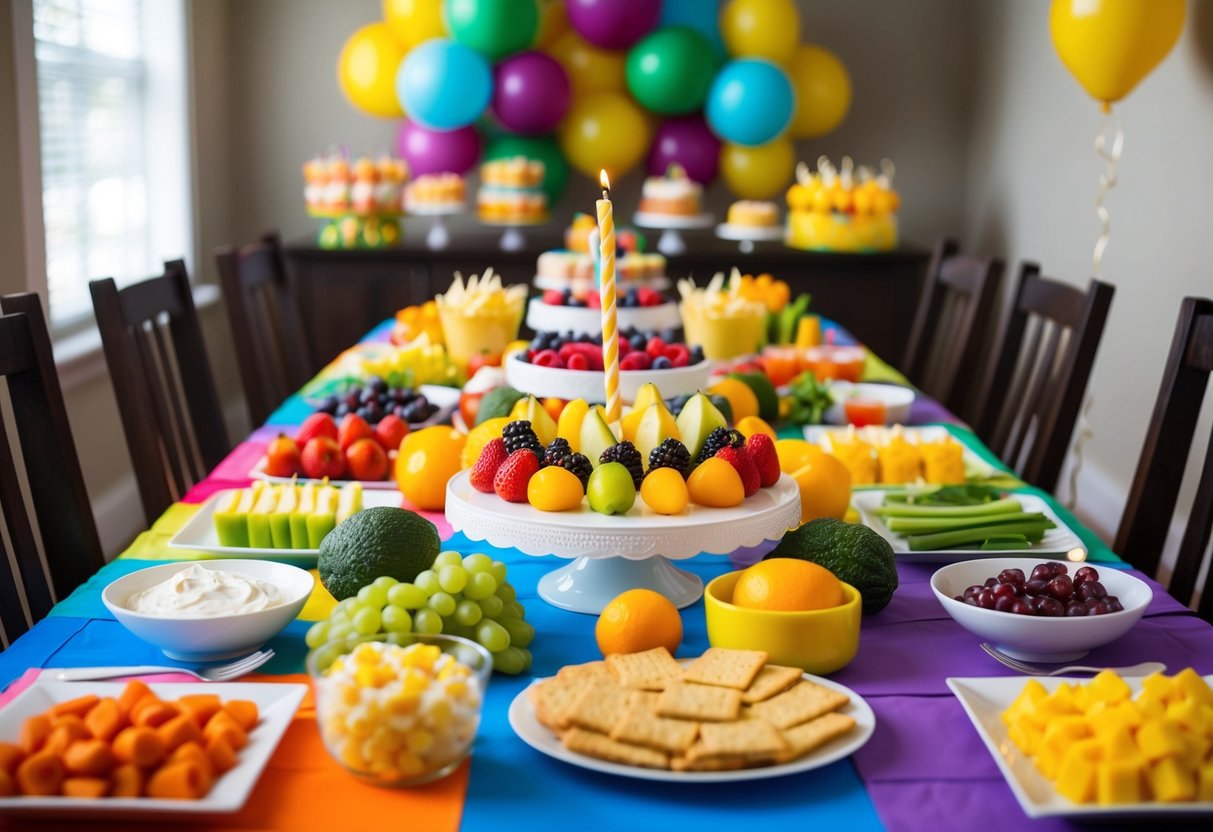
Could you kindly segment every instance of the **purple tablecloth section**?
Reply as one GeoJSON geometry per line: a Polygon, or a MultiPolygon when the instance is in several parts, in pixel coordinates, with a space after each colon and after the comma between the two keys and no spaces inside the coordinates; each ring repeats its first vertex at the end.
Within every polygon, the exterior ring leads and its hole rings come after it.
{"type": "Polygon", "coordinates": [[[919,392],[911,404],[907,424],[914,425],[920,425],[936,423],[944,423],[961,424],[960,420],[939,402],[919,392]]]}

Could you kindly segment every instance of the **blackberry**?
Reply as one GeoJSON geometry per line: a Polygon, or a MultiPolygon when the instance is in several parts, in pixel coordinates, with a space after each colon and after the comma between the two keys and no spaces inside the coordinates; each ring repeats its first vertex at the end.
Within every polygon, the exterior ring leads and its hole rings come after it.
{"type": "Polygon", "coordinates": [[[591,461],[583,454],[576,452],[572,452],[560,458],[555,464],[574,474],[581,482],[583,489],[587,486],[589,477],[593,469],[591,461]]]}
{"type": "Polygon", "coordinates": [[[744,446],[745,438],[740,432],[722,427],[718,427],[709,434],[702,448],[697,461],[701,463],[715,456],[718,451],[727,446],[736,448],[744,446]]]}
{"type": "Polygon", "coordinates": [[[544,450],[532,428],[529,420],[517,420],[507,424],[503,430],[502,436],[507,453],[511,454],[518,450],[526,449],[532,451],[538,459],[542,460],[544,456],[544,450]]]}
{"type": "Polygon", "coordinates": [[[658,446],[652,449],[649,456],[649,470],[665,467],[672,468],[679,472],[684,479],[689,475],[691,467],[691,460],[689,452],[684,444],[674,438],[667,438],[658,446]]]}
{"type": "Polygon", "coordinates": [[[571,448],[567,439],[560,437],[556,437],[550,444],[546,450],[541,461],[541,467],[557,466],[561,464],[562,460],[572,453],[571,448]]]}
{"type": "Polygon", "coordinates": [[[630,441],[625,440],[604,450],[600,456],[600,463],[619,462],[627,468],[632,477],[635,487],[639,490],[644,474],[643,460],[640,453],[630,441]]]}

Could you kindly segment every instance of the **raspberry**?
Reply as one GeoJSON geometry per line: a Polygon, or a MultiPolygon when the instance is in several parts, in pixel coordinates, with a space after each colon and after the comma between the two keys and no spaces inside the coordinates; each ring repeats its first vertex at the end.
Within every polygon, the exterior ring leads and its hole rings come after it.
{"type": "Polygon", "coordinates": [[[627,371],[646,370],[650,369],[652,360],[648,353],[636,351],[628,354],[626,358],[622,359],[620,365],[621,370],[627,371]]]}
{"type": "Polygon", "coordinates": [[[656,358],[665,354],[666,344],[660,337],[655,336],[650,338],[645,349],[646,353],[652,358],[656,358]]]}
{"type": "Polygon", "coordinates": [[[547,367],[564,368],[565,364],[556,351],[551,349],[547,349],[538,353],[533,357],[532,361],[535,365],[547,367]]]}
{"type": "Polygon", "coordinates": [[[673,367],[686,367],[690,362],[691,351],[684,344],[674,344],[666,347],[664,355],[671,363],[673,367]]]}
{"type": "Polygon", "coordinates": [[[570,370],[583,371],[588,370],[590,366],[589,359],[583,354],[578,353],[570,356],[566,363],[566,368],[570,370]]]}
{"type": "Polygon", "coordinates": [[[550,305],[561,306],[565,305],[565,299],[563,293],[558,290],[545,290],[542,297],[543,303],[550,305]]]}

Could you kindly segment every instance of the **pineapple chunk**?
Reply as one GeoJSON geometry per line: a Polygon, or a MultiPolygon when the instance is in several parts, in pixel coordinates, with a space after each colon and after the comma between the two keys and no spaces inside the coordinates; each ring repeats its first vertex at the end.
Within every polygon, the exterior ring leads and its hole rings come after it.
{"type": "Polygon", "coordinates": [[[1192,801],[1196,795],[1196,779],[1193,771],[1177,757],[1167,757],[1160,760],[1150,769],[1149,778],[1154,798],[1162,802],[1192,801]]]}
{"type": "Polygon", "coordinates": [[[1106,805],[1140,802],[1143,796],[1143,777],[1147,765],[1144,758],[1137,757],[1129,760],[1107,760],[1097,764],[1096,799],[1099,804],[1106,805]]]}
{"type": "Polygon", "coordinates": [[[1165,704],[1176,698],[1176,689],[1172,678],[1157,672],[1146,677],[1142,682],[1143,693],[1160,700],[1165,704]]]}
{"type": "Polygon", "coordinates": [[[1213,802],[1213,760],[1201,766],[1198,775],[1198,785],[1197,800],[1204,802],[1213,802]]]}
{"type": "Polygon", "coordinates": [[[1079,712],[1074,697],[1074,688],[1068,683],[1062,683],[1052,694],[1039,703],[1039,710],[1044,713],[1053,716],[1073,715],[1079,712]]]}

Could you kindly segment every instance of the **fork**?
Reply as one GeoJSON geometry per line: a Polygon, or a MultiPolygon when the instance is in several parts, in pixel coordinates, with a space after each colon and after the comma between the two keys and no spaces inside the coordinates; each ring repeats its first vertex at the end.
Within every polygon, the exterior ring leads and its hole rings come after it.
{"type": "Polygon", "coordinates": [[[1157,662],[1147,662],[1131,666],[1116,668],[1108,668],[1074,665],[1053,669],[1026,663],[1007,655],[988,643],[981,643],[981,649],[1006,667],[1028,675],[1043,676],[1057,676],[1069,673],[1091,673],[1096,674],[1106,669],[1111,670],[1123,676],[1143,676],[1158,672],[1165,672],[1167,665],[1157,662]]]}
{"type": "Polygon", "coordinates": [[[145,665],[137,666],[88,667],[46,670],[40,678],[52,681],[80,681],[163,673],[181,673],[193,676],[201,681],[224,682],[240,677],[262,666],[275,655],[273,649],[265,649],[226,664],[194,669],[182,667],[145,665]]]}

